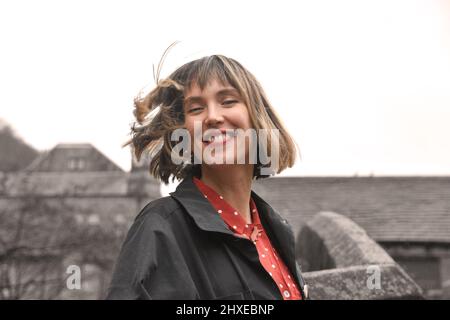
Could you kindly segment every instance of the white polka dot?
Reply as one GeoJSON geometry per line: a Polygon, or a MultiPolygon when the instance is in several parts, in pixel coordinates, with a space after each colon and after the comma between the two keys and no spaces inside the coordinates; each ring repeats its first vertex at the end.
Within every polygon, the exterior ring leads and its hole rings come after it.
{"type": "Polygon", "coordinates": [[[222,214],[222,210],[218,210],[219,215],[221,212],[222,214]]]}
{"type": "Polygon", "coordinates": [[[264,254],[260,255],[263,257],[261,258],[265,258],[265,255],[264,254]]]}
{"type": "Polygon", "coordinates": [[[263,249],[267,252],[269,250],[266,248],[263,249]]]}
{"type": "Polygon", "coordinates": [[[290,275],[288,275],[288,278],[291,279],[290,275]]]}
{"type": "Polygon", "coordinates": [[[289,282],[288,284],[287,284],[289,288],[290,286],[289,282]]]}
{"type": "Polygon", "coordinates": [[[273,264],[272,263],[272,268],[276,268],[277,267],[273,264]]]}
{"type": "Polygon", "coordinates": [[[289,298],[290,296],[290,294],[288,290],[285,290],[283,293],[286,298],[289,298]]]}
{"type": "Polygon", "coordinates": [[[237,229],[237,226],[233,226],[234,229],[237,229]]]}
{"type": "Polygon", "coordinates": [[[245,228],[248,228],[249,227],[247,223],[245,226],[245,228]]]}
{"type": "Polygon", "coordinates": [[[207,198],[207,195],[204,195],[205,198],[207,198]]]}
{"type": "Polygon", "coordinates": [[[269,272],[269,275],[272,276],[272,274],[273,273],[269,272]]]}
{"type": "Polygon", "coordinates": [[[295,287],[295,284],[292,284],[293,287],[295,287]]]}
{"type": "Polygon", "coordinates": [[[281,284],[279,284],[280,288],[283,288],[283,285],[281,284]]]}
{"type": "Polygon", "coordinates": [[[223,197],[221,196],[218,197],[223,200],[223,197]]]}
{"type": "Polygon", "coordinates": [[[234,215],[238,215],[238,212],[236,211],[234,211],[234,215]]]}
{"type": "Polygon", "coordinates": [[[256,212],[256,209],[253,209],[252,212],[256,212]]]}

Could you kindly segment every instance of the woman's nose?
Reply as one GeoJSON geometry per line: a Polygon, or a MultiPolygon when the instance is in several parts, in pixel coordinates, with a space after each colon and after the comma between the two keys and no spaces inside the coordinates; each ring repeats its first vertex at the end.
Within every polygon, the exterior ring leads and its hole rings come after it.
{"type": "Polygon", "coordinates": [[[218,107],[214,106],[208,106],[208,111],[206,117],[204,121],[206,126],[215,126],[218,124],[223,123],[224,120],[222,115],[218,107]]]}

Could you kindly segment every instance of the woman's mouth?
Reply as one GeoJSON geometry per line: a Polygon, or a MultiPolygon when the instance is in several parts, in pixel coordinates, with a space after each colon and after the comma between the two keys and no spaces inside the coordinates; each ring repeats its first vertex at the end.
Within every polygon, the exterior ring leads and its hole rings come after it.
{"type": "Polygon", "coordinates": [[[234,130],[228,130],[224,131],[219,132],[221,133],[211,134],[205,133],[202,142],[204,146],[213,145],[221,145],[225,144],[233,138],[235,137],[235,133],[234,130]]]}

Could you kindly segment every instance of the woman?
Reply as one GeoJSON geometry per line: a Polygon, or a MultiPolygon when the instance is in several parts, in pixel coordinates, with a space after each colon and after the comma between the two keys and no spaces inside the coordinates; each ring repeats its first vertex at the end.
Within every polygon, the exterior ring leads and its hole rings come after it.
{"type": "Polygon", "coordinates": [[[175,71],[146,96],[135,100],[135,115],[140,126],[133,128],[134,134],[132,142],[138,160],[144,151],[150,153],[150,173],[167,184],[171,176],[182,181],[171,195],[148,203],[140,212],[129,231],[118,258],[107,298],[112,299],[274,299],[297,300],[307,298],[307,289],[294,256],[294,238],[290,225],[251,189],[253,180],[268,176],[273,169],[278,173],[294,164],[296,151],[295,144],[283,126],[255,77],[234,59],[219,55],[214,55],[187,63],[175,71]],[[181,155],[173,134],[178,130],[185,130],[190,139],[181,155]],[[272,130],[265,140],[256,134],[242,137],[242,133],[257,133],[258,130],[272,130]]]}

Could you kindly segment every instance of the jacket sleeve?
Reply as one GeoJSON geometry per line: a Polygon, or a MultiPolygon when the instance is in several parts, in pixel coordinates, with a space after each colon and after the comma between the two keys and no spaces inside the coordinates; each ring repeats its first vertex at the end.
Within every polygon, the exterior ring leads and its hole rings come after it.
{"type": "Polygon", "coordinates": [[[128,233],[120,251],[114,270],[110,286],[107,293],[106,299],[120,300],[151,299],[195,299],[198,295],[188,269],[173,232],[173,228],[164,217],[156,212],[151,208],[144,208],[135,220],[128,233]]]}

